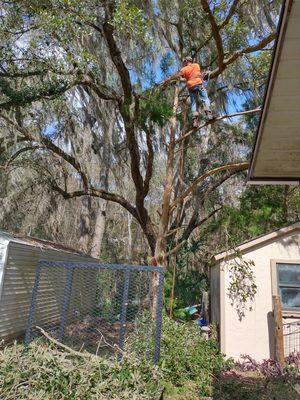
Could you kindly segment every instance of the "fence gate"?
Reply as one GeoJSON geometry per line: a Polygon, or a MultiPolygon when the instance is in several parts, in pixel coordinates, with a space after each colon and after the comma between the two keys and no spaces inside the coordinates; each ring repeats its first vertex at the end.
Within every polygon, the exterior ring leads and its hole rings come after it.
{"type": "Polygon", "coordinates": [[[284,349],[284,353],[286,357],[293,353],[297,353],[300,352],[300,320],[287,323],[283,323],[283,327],[284,349]]]}
{"type": "Polygon", "coordinates": [[[117,351],[119,362],[122,357],[122,351],[137,351],[140,357],[152,357],[156,364],[159,358],[162,318],[164,273],[162,267],[148,266],[135,266],[69,262],[42,261],[38,262],[25,340],[27,344],[42,333],[39,328],[44,329],[49,335],[75,349],[84,350],[103,355],[117,351]]]}

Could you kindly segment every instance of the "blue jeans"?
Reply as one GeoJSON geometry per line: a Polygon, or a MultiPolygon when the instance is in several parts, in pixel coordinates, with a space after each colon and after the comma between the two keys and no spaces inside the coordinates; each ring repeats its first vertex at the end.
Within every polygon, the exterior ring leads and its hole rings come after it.
{"type": "Polygon", "coordinates": [[[211,111],[211,104],[207,94],[207,92],[204,86],[202,85],[198,85],[193,87],[189,90],[191,101],[191,110],[193,113],[197,112],[197,103],[199,99],[202,102],[204,110],[207,111],[211,111]]]}

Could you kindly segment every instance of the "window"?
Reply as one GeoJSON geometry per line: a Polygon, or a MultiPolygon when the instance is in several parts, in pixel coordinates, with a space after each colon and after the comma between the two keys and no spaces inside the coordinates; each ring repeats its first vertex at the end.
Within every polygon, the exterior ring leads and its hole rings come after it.
{"type": "Polygon", "coordinates": [[[294,309],[298,308],[300,311],[300,264],[281,263],[277,263],[278,292],[281,297],[282,307],[284,309],[294,309]]]}

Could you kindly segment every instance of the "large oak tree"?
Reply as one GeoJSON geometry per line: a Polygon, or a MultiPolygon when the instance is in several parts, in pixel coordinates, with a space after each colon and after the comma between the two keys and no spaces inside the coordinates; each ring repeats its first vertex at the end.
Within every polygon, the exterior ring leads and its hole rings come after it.
{"type": "Polygon", "coordinates": [[[243,124],[233,119],[260,112],[258,107],[228,114],[228,101],[241,92],[255,93],[259,103],[267,75],[260,72],[260,63],[270,59],[270,50],[276,34],[276,20],[279,2],[260,1],[246,2],[242,0],[224,1],[191,0],[177,1],[86,0],[79,2],[73,0],[1,1],[0,119],[3,125],[0,152],[9,156],[9,164],[30,152],[34,168],[39,159],[39,172],[48,186],[66,199],[89,196],[118,204],[129,212],[138,223],[148,242],[150,253],[161,265],[186,242],[193,231],[219,211],[220,207],[207,202],[211,195],[219,190],[222,184],[236,174],[248,168],[248,160],[244,160],[242,134],[236,135],[236,126],[243,133],[243,124]],[[211,69],[210,96],[214,98],[216,117],[213,121],[204,121],[198,129],[190,126],[188,98],[181,83],[175,82],[167,87],[154,84],[173,69],[179,67],[181,58],[192,52],[205,69],[211,69]],[[105,178],[95,179],[86,158],[75,145],[78,134],[84,127],[77,117],[87,109],[87,104],[93,104],[83,124],[90,124],[90,152],[97,152],[102,145],[102,156],[98,159],[106,173],[105,178]],[[62,132],[68,136],[64,142],[51,137],[53,122],[47,116],[47,108],[56,110],[57,121],[64,121],[62,132]],[[108,180],[108,169],[113,172],[118,162],[129,172],[131,192],[123,188],[119,177],[108,180]],[[115,137],[114,146],[103,153],[103,129],[113,129],[115,137]],[[113,126],[108,127],[109,118],[102,118],[98,108],[110,110],[113,126]],[[162,185],[157,189],[154,175],[158,168],[162,185]]]}

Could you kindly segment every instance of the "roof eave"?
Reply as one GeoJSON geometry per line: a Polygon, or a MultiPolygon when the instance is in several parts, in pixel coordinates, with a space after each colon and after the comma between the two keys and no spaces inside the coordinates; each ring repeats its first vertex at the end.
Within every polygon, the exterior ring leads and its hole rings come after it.
{"type": "Polygon", "coordinates": [[[291,178],[287,178],[267,177],[260,177],[250,178],[248,177],[247,185],[293,185],[297,186],[300,185],[300,179],[291,178]]]}
{"type": "Polygon", "coordinates": [[[213,260],[215,263],[219,263],[221,261],[225,258],[230,258],[238,251],[242,252],[256,246],[273,239],[275,239],[292,232],[295,231],[300,230],[300,222],[297,222],[291,225],[272,232],[251,240],[245,243],[240,245],[234,249],[230,249],[230,250],[219,253],[214,256],[213,260]]]}
{"type": "Polygon", "coordinates": [[[292,6],[293,0],[284,0],[283,3],[277,30],[277,35],[274,47],[273,54],[267,87],[264,98],[262,110],[253,147],[251,159],[247,177],[247,183],[252,184],[284,184],[299,185],[299,179],[281,177],[283,178],[261,177],[254,177],[254,170],[258,152],[260,145],[265,122],[270,103],[278,68],[281,53],[284,39],[287,27],[288,20],[292,6]]]}

